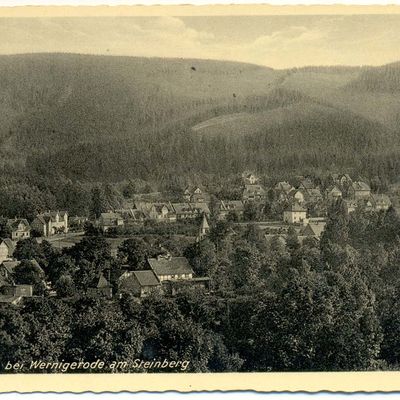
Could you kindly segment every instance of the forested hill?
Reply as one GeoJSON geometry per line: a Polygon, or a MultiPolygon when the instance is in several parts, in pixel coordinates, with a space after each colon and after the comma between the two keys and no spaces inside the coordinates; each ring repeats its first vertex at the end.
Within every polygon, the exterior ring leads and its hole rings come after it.
{"type": "Polygon", "coordinates": [[[392,73],[385,73],[387,68],[314,67],[288,70],[280,70],[240,63],[205,60],[169,59],[57,54],[0,56],[0,164],[17,166],[42,176],[50,174],[82,181],[105,181],[114,182],[132,178],[150,179],[160,181],[172,176],[197,173],[226,174],[251,168],[270,172],[314,168],[335,170],[347,167],[357,168],[372,174],[387,167],[392,175],[397,173],[398,145],[398,128],[400,100],[393,90],[379,94],[361,89],[360,82],[372,80],[364,77],[374,72],[374,87],[387,82],[392,89],[392,73]]]}

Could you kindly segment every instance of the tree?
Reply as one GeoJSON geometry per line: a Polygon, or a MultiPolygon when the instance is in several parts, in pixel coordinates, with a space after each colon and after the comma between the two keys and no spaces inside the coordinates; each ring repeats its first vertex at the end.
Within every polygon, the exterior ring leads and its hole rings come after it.
{"type": "Polygon", "coordinates": [[[71,275],[63,274],[65,275],[61,275],[59,279],[55,281],[54,288],[56,290],[58,298],[59,297],[72,297],[78,293],[76,286],[73,279],[71,275]]]}
{"type": "Polygon", "coordinates": [[[43,258],[42,250],[39,244],[35,238],[29,238],[18,241],[13,255],[18,260],[30,260],[39,258],[43,258]]]}
{"type": "Polygon", "coordinates": [[[21,310],[13,307],[0,307],[0,364],[1,372],[4,372],[7,362],[13,363],[20,362],[28,359],[29,349],[31,345],[28,341],[27,337],[31,328],[21,315],[20,311],[21,310]]]}
{"type": "Polygon", "coordinates": [[[68,255],[74,259],[76,263],[80,263],[82,260],[86,260],[92,262],[98,266],[103,266],[107,264],[111,259],[111,246],[104,237],[98,236],[94,236],[92,237],[84,237],[81,241],[77,243],[72,247],[65,250],[65,254],[68,255]]]}
{"type": "Polygon", "coordinates": [[[107,209],[106,200],[103,191],[97,186],[92,189],[91,193],[91,197],[90,212],[91,216],[95,218],[99,218],[101,214],[107,211],[107,209]]]}
{"type": "Polygon", "coordinates": [[[8,219],[6,218],[0,217],[0,238],[7,238],[11,236],[11,229],[8,223],[8,219]]]}
{"type": "Polygon", "coordinates": [[[14,281],[18,284],[22,284],[33,285],[33,290],[36,295],[44,295],[46,288],[44,281],[45,276],[43,270],[35,263],[28,260],[22,260],[19,265],[16,266],[13,272],[13,277],[14,281]]]}
{"type": "Polygon", "coordinates": [[[200,242],[196,243],[191,246],[186,250],[185,255],[188,257],[196,275],[201,276],[212,276],[217,268],[216,249],[214,244],[209,239],[205,239],[200,242]]]}
{"type": "Polygon", "coordinates": [[[126,240],[119,246],[118,251],[118,256],[122,261],[127,263],[132,269],[138,270],[145,269],[148,255],[149,255],[149,249],[147,245],[142,238],[131,238],[126,240]]]}
{"type": "Polygon", "coordinates": [[[47,298],[31,299],[23,309],[23,316],[29,327],[29,334],[26,336],[29,344],[29,353],[25,360],[29,366],[30,361],[39,359],[48,362],[57,362],[65,359],[65,352],[69,345],[69,341],[71,338],[71,328],[72,322],[77,316],[73,311],[69,304],[53,297],[47,298]]]}
{"type": "Polygon", "coordinates": [[[245,221],[256,221],[258,218],[259,211],[256,203],[250,201],[245,204],[243,213],[243,217],[245,221]]]}
{"type": "Polygon", "coordinates": [[[295,230],[292,226],[290,226],[287,233],[286,242],[287,249],[288,249],[290,253],[293,253],[300,248],[300,245],[297,234],[295,230]]]}

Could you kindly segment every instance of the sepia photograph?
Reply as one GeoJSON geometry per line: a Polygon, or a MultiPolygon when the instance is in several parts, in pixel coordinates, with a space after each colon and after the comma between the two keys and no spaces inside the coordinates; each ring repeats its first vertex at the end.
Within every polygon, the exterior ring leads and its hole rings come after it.
{"type": "Polygon", "coordinates": [[[0,374],[167,374],[208,373],[400,371],[400,13],[346,12],[229,13],[184,12],[81,15],[16,15],[0,7],[0,374]]]}

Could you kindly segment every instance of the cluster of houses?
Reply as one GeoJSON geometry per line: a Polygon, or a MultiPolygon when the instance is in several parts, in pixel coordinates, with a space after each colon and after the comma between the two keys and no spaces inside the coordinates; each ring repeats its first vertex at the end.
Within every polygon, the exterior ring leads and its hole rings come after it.
{"type": "MultiPolygon", "coordinates": [[[[210,291],[210,278],[206,277],[195,277],[193,270],[188,261],[185,257],[172,257],[170,253],[162,248],[162,252],[154,258],[148,258],[146,265],[143,270],[130,270],[128,265],[117,279],[116,290],[119,297],[130,294],[140,298],[155,292],[173,296],[184,288],[200,288],[207,291],[210,291]]],[[[111,296],[111,291],[109,291],[107,296],[111,296]]]]}
{"type": "Polygon", "coordinates": [[[9,219],[7,222],[7,226],[10,231],[10,239],[13,241],[30,238],[33,231],[39,236],[48,237],[60,233],[68,233],[68,211],[50,211],[44,213],[38,214],[30,224],[26,218],[19,218],[9,219]]]}
{"type": "MultiPolygon", "coordinates": [[[[174,222],[194,220],[203,216],[209,219],[211,214],[210,207],[210,195],[198,186],[193,189],[187,188],[183,194],[182,202],[171,202],[127,201],[126,207],[102,213],[97,223],[103,232],[105,232],[112,228],[117,228],[125,225],[141,223],[146,221],[161,222],[174,222]]],[[[231,212],[236,212],[239,216],[243,215],[244,203],[240,200],[221,200],[219,203],[219,216],[222,220],[231,212]]]]}
{"type": "Polygon", "coordinates": [[[301,240],[309,236],[319,239],[326,225],[325,217],[328,206],[333,202],[342,199],[347,212],[354,212],[358,207],[366,211],[375,211],[388,210],[392,204],[391,200],[387,194],[372,193],[369,185],[363,180],[353,180],[349,174],[333,174],[328,177],[328,184],[324,187],[320,184],[315,183],[312,179],[308,178],[299,179],[299,184],[295,187],[285,181],[277,182],[274,187],[267,189],[260,184],[257,175],[250,173],[243,176],[245,184],[242,199],[242,203],[255,202],[261,205],[268,201],[284,205],[282,220],[283,224],[278,222],[266,223],[263,227],[267,231],[266,238],[271,237],[275,234],[284,236],[288,229],[288,225],[293,227],[301,240]],[[317,207],[319,208],[319,212],[311,211],[317,207]]]}

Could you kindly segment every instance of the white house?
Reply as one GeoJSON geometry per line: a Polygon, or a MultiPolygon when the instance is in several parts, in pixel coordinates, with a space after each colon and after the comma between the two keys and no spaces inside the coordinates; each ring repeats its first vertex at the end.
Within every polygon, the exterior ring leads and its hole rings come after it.
{"type": "Polygon", "coordinates": [[[306,220],[307,216],[307,210],[302,206],[298,203],[294,203],[294,204],[287,208],[283,213],[283,218],[284,222],[291,224],[303,223],[306,220]]]}

